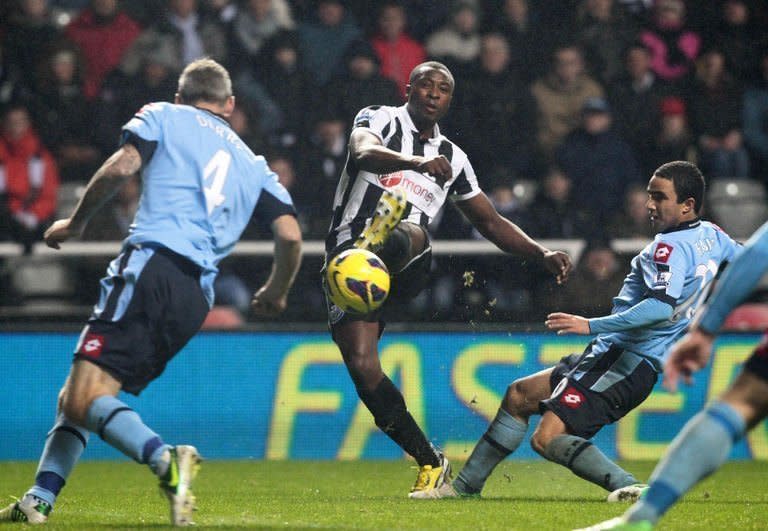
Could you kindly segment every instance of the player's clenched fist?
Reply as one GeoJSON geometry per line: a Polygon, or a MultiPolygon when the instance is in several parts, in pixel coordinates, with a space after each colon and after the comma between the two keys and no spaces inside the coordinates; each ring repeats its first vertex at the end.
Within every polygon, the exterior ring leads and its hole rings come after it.
{"type": "Polygon", "coordinates": [[[442,155],[440,155],[431,159],[425,159],[417,165],[417,171],[427,174],[435,178],[438,183],[442,187],[452,176],[452,168],[447,158],[442,155]]]}
{"type": "Polygon", "coordinates": [[[70,218],[56,220],[46,231],[44,234],[44,240],[47,246],[55,249],[59,249],[61,243],[71,238],[79,235],[79,232],[72,230],[70,218]]]}
{"type": "Polygon", "coordinates": [[[567,281],[568,276],[572,268],[572,264],[569,254],[559,251],[548,251],[544,256],[544,265],[552,274],[556,276],[557,283],[561,284],[567,281]]]}

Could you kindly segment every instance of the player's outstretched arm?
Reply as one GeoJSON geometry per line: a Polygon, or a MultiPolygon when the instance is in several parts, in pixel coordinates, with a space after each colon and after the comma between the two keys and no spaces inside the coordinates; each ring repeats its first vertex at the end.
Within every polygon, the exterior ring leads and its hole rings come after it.
{"type": "Polygon", "coordinates": [[[44,240],[49,247],[58,249],[61,243],[73,237],[80,237],[88,221],[99,208],[105,203],[121,188],[128,178],[140,170],[142,162],[141,157],[137,149],[132,144],[125,144],[106,160],[93,176],[89,182],[83,195],[73,211],[70,217],[55,221],[44,235],[44,240]]]}
{"type": "Polygon", "coordinates": [[[671,392],[677,391],[678,382],[681,378],[690,385],[692,375],[706,366],[710,358],[715,336],[700,329],[692,329],[674,345],[664,365],[664,379],[663,386],[671,392]]]}
{"type": "Polygon", "coordinates": [[[428,174],[436,179],[442,185],[452,177],[452,169],[450,163],[446,157],[442,155],[430,159],[420,156],[406,155],[388,148],[383,145],[378,137],[369,131],[362,129],[354,129],[350,136],[349,153],[356,166],[362,170],[381,174],[404,170],[413,170],[428,174]]]}
{"type": "Polygon", "coordinates": [[[559,312],[548,314],[545,324],[548,329],[556,331],[558,335],[569,333],[584,335],[591,333],[588,319],[581,316],[559,312]]]}
{"type": "Polygon", "coordinates": [[[559,284],[566,281],[572,267],[571,259],[568,254],[560,251],[550,251],[528,236],[521,228],[502,216],[498,212],[483,192],[464,201],[460,201],[456,203],[464,214],[483,236],[505,252],[527,256],[541,262],[548,271],[555,275],[559,284]]]}
{"type": "Polygon", "coordinates": [[[272,228],[275,244],[275,252],[270,276],[263,286],[255,293],[251,304],[255,314],[261,316],[274,316],[284,311],[287,306],[287,295],[292,285],[301,262],[301,251],[302,237],[299,225],[294,215],[281,215],[272,222],[272,228]]]}

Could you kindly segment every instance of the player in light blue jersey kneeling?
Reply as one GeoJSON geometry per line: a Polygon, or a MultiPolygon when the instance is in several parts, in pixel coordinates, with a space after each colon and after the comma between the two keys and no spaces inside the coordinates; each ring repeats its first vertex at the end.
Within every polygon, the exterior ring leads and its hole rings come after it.
{"type": "MultiPolygon", "coordinates": [[[[597,531],[606,529],[651,530],[658,519],[698,482],[716,471],[728,458],[735,443],[768,416],[768,334],[766,334],[735,380],[719,399],[714,401],[688,422],[671,444],[667,452],[652,474],[649,488],[643,497],[622,516],[588,528],[597,531]]],[[[743,251],[725,271],[705,306],[700,309],[689,331],[672,349],[665,363],[665,387],[675,392],[680,377],[690,383],[690,375],[708,365],[715,337],[730,311],[745,299],[768,269],[768,223],[765,223],[746,243],[743,251]]]]}
{"type": "Polygon", "coordinates": [[[619,294],[614,298],[611,315],[592,319],[564,313],[552,313],[548,317],[545,325],[559,333],[596,334],[583,353],[564,357],[556,366],[514,381],[508,388],[496,416],[476,445],[466,464],[455,480],[420,498],[468,497],[479,495],[494,467],[519,447],[526,435],[530,416],[541,414],[541,419],[531,438],[532,448],[547,459],[567,467],[577,475],[609,491],[608,501],[636,500],[645,487],[631,474],[609,459],[589,440],[604,426],[618,420],[645,400],[656,384],[666,351],[684,332],[702,288],[715,276],[721,263],[732,259],[739,245],[715,225],[699,219],[705,188],[704,178],[696,165],[679,161],[664,164],[655,171],[647,186],[649,219],[658,234],[632,261],[631,269],[619,294]]]}

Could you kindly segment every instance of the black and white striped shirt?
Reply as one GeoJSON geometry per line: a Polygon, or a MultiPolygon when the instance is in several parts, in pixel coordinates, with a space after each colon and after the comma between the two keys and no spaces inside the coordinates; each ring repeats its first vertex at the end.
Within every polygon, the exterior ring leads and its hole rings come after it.
{"type": "Polygon", "coordinates": [[[355,118],[353,128],[364,128],[379,137],[385,147],[401,153],[431,158],[443,154],[452,165],[452,176],[442,187],[429,175],[415,171],[407,170],[381,175],[362,170],[356,167],[355,162],[348,157],[336,190],[333,207],[333,217],[329,234],[326,240],[326,251],[330,251],[349,240],[357,238],[374,212],[378,201],[385,189],[400,186],[406,191],[408,202],[403,220],[426,227],[443,206],[449,197],[453,200],[466,200],[481,192],[473,169],[464,151],[440,133],[439,128],[435,124],[433,137],[425,141],[420,140],[419,133],[404,105],[399,107],[383,106],[372,106],[362,109],[355,118]]]}

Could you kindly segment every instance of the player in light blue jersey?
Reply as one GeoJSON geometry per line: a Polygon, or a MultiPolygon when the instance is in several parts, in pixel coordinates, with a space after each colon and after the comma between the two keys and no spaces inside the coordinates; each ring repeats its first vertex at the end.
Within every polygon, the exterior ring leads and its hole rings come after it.
{"type": "MultiPolygon", "coordinates": [[[[732,384],[722,395],[689,421],[674,440],[651,476],[650,486],[644,496],[622,516],[589,528],[593,530],[613,529],[650,530],[661,516],[698,482],[716,471],[728,458],[733,447],[745,434],[768,416],[768,334],[766,334],[732,384]]],[[[665,387],[674,392],[681,377],[690,383],[690,376],[708,364],[715,337],[730,311],[745,299],[768,270],[768,222],[749,239],[742,251],[725,271],[705,305],[698,311],[689,331],[672,349],[665,363],[665,387]]]]}
{"type": "MultiPolygon", "coordinates": [[[[171,506],[171,520],[174,525],[191,525],[195,501],[190,488],[200,460],[196,449],[189,445],[171,446],[142,422],[138,414],[116,397],[120,390],[138,395],[198,331],[213,302],[213,286],[218,264],[231,250],[253,214],[271,225],[276,243],[272,273],[251,303],[257,314],[272,315],[282,311],[300,261],[301,236],[290,197],[261,157],[253,154],[225,121],[235,107],[228,72],[215,61],[204,59],[189,64],[181,74],[175,104],[155,103],[145,106],[124,126],[121,146],[96,172],[70,217],[55,222],[45,234],[46,244],[55,248],[68,239],[79,236],[94,213],[135,173],[141,171],[143,187],[139,208],[119,256],[109,266],[98,301],[76,347],[73,365],[59,396],[56,421],[47,438],[33,485],[21,499],[0,512],[0,519],[37,524],[46,522],[56,499],[86,445],[91,431],[137,462],[147,464],[158,477],[171,506]]],[[[186,415],[183,403],[173,405],[178,415],[186,415]]]]}
{"type": "Polygon", "coordinates": [[[651,224],[659,232],[651,243],[633,259],[631,269],[615,301],[611,315],[593,319],[562,313],[549,314],[545,325],[559,333],[597,334],[581,355],[575,354],[565,357],[556,366],[517,380],[508,387],[496,417],[475,447],[466,465],[453,482],[433,491],[427,498],[478,496],[495,466],[519,447],[526,434],[530,416],[541,413],[542,417],[531,438],[531,446],[545,458],[567,467],[577,475],[609,491],[608,501],[637,498],[644,487],[633,475],[610,460],[589,441],[602,427],[618,420],[645,400],[656,383],[665,351],[683,332],[693,313],[693,306],[703,286],[713,278],[722,262],[732,259],[739,245],[713,224],[699,219],[705,188],[704,179],[696,165],[679,161],[660,166],[649,180],[647,205],[651,224]]]}

